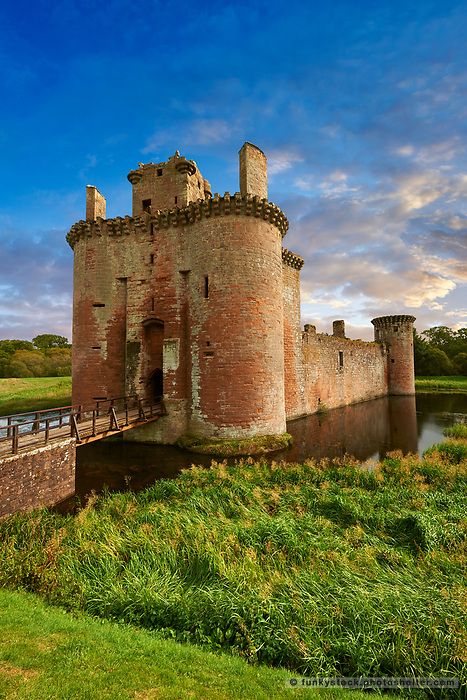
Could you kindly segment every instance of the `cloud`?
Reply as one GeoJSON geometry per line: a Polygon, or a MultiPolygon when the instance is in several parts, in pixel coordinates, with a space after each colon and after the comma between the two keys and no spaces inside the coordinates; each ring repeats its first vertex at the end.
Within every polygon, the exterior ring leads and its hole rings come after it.
{"type": "Polygon", "coordinates": [[[233,139],[237,130],[235,126],[221,119],[195,119],[184,124],[179,124],[174,128],[162,129],[157,131],[149,137],[146,144],[141,152],[147,154],[157,152],[161,147],[181,143],[184,147],[214,145],[229,141],[233,139]]]}
{"type": "Polygon", "coordinates": [[[303,157],[292,150],[282,149],[272,149],[268,154],[268,175],[273,176],[291,169],[297,163],[303,162],[303,157]]]}

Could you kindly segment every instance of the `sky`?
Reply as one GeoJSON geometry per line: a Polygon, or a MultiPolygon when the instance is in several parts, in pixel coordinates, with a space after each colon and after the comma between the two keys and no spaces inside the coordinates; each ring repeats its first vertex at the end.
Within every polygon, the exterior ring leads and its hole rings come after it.
{"type": "Polygon", "coordinates": [[[73,223],[85,217],[85,184],[96,185],[107,199],[107,217],[131,214],[131,186],[125,175],[140,162],[163,162],[177,150],[196,162],[216,193],[238,191],[238,151],[246,140],[257,144],[269,158],[269,198],[283,209],[291,224],[283,245],[306,258],[302,274],[302,323],[314,323],[320,332],[332,332],[332,319],[345,319],[348,336],[372,339],[371,318],[387,314],[413,314],[418,332],[434,326],[467,327],[467,47],[467,2],[376,0],[207,2],[139,0],[60,0],[18,0],[0,5],[0,338],[31,338],[40,333],[57,333],[71,337],[72,291],[72,252],[64,238],[73,223]]]}

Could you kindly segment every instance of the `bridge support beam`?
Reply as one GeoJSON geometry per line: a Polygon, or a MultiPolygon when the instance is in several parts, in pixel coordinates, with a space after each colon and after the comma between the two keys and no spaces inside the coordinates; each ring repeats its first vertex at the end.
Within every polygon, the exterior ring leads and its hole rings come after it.
{"type": "Polygon", "coordinates": [[[51,443],[26,452],[11,455],[0,460],[0,518],[16,513],[54,505],[75,493],[76,443],[75,438],[68,438],[57,442],[51,443]]]}

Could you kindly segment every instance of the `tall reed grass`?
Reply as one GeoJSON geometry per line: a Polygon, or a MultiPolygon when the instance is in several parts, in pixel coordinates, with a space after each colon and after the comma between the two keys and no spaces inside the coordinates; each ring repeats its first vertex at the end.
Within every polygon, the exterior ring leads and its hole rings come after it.
{"type": "MultiPolygon", "coordinates": [[[[352,460],[284,464],[247,460],[231,466],[219,462],[208,469],[193,467],[176,479],[159,481],[143,492],[108,494],[92,499],[74,518],[44,511],[10,518],[0,523],[0,585],[34,591],[55,604],[155,630],[170,638],[227,650],[255,662],[284,666],[303,674],[331,676],[456,676],[465,680],[467,639],[465,611],[466,529],[466,453],[435,449],[422,458],[394,453],[370,472],[352,460]]],[[[456,440],[445,444],[466,445],[456,440]]]]}

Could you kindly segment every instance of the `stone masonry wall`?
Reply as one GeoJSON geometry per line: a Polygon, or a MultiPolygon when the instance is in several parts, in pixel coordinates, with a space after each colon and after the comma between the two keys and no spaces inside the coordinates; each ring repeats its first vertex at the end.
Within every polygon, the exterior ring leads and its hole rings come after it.
{"type": "Polygon", "coordinates": [[[283,293],[284,315],[284,382],[286,414],[289,420],[304,415],[304,371],[302,355],[302,338],[300,316],[300,269],[283,260],[283,293]]]}
{"type": "Polygon", "coordinates": [[[321,408],[332,408],[385,395],[388,391],[387,361],[385,347],[377,343],[372,343],[316,333],[313,326],[303,333],[304,395],[303,414],[313,413],[321,408]]]}
{"type": "Polygon", "coordinates": [[[75,490],[75,477],[76,443],[75,439],[68,439],[58,443],[50,444],[26,453],[20,453],[0,460],[0,518],[18,512],[46,506],[51,506],[72,495],[75,490]]]}

